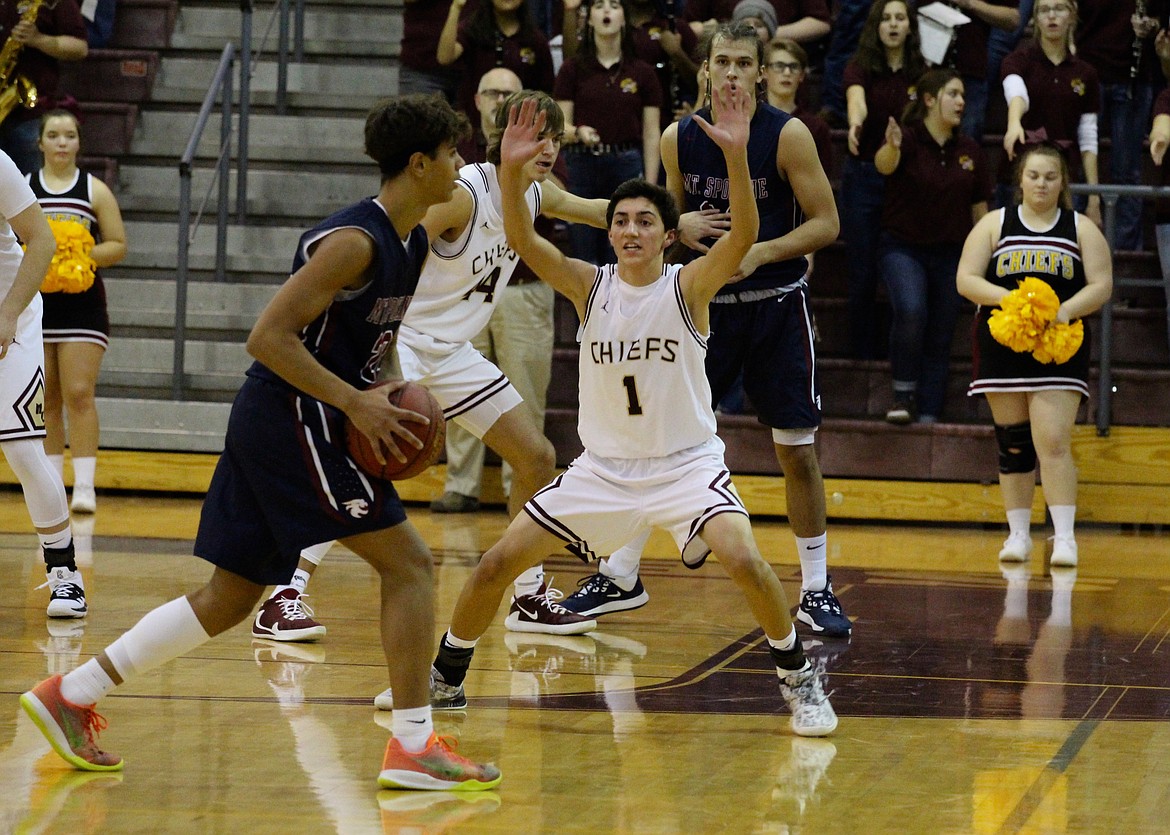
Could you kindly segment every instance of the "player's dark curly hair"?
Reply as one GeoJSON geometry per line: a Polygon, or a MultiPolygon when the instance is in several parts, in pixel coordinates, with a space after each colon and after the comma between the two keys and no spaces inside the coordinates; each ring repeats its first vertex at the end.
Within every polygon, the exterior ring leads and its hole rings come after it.
{"type": "Polygon", "coordinates": [[[381,100],[369,111],[365,126],[365,153],[379,165],[383,182],[397,176],[407,165],[413,153],[422,152],[434,159],[441,144],[448,142],[455,144],[471,135],[470,123],[465,115],[454,110],[442,95],[437,94],[415,94],[381,100]]]}
{"type": "Polygon", "coordinates": [[[679,211],[672,196],[665,188],[641,178],[626,180],[613,193],[607,207],[606,217],[607,227],[612,225],[613,217],[617,204],[625,199],[644,197],[651,202],[659,212],[666,231],[677,229],[680,216],[679,211]]]}
{"type": "Polygon", "coordinates": [[[486,150],[486,158],[488,162],[496,165],[500,164],[500,145],[503,133],[507,126],[509,114],[513,109],[521,107],[525,101],[531,99],[536,101],[538,110],[545,113],[546,120],[542,135],[555,137],[559,141],[564,131],[564,113],[553,98],[544,92],[532,90],[520,90],[508,96],[496,110],[493,134],[488,137],[488,144],[486,150]]]}

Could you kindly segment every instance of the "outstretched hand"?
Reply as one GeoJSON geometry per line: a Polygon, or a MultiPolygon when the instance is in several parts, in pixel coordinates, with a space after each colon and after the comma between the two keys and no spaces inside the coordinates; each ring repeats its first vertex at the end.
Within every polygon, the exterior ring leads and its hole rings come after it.
{"type": "Polygon", "coordinates": [[[725,152],[746,148],[748,141],[752,114],[751,109],[754,92],[738,84],[727,84],[712,91],[712,114],[716,124],[708,122],[697,114],[692,117],[703,131],[725,152]]]}
{"type": "Polygon", "coordinates": [[[519,108],[513,107],[509,114],[507,125],[501,139],[500,151],[501,157],[501,168],[521,168],[541,153],[543,149],[544,141],[541,137],[546,121],[546,113],[538,110],[536,100],[529,98],[524,101],[519,108]]]}

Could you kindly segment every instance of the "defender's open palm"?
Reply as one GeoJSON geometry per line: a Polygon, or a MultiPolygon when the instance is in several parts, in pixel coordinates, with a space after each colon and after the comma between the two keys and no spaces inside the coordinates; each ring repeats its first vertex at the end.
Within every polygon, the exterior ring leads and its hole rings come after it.
{"type": "Polygon", "coordinates": [[[537,102],[533,99],[526,99],[519,108],[512,107],[506,128],[501,139],[501,167],[510,168],[518,168],[523,166],[542,152],[544,141],[541,137],[546,121],[546,113],[538,111],[537,102]]]}
{"type": "Polygon", "coordinates": [[[746,148],[750,131],[752,91],[738,85],[729,84],[713,90],[712,114],[716,124],[711,124],[697,114],[692,117],[703,131],[724,151],[746,148]]]}

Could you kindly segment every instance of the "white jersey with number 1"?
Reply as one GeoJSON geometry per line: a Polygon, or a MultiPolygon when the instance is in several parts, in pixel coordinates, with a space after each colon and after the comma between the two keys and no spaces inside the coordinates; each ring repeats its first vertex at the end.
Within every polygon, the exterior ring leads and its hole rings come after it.
{"type": "MultiPolygon", "coordinates": [[[[519,262],[519,258],[506,242],[501,211],[500,192],[496,167],[488,162],[463,166],[456,184],[470,192],[473,204],[471,217],[462,235],[456,241],[434,240],[419,283],[403,322],[403,327],[430,338],[432,351],[435,343],[453,343],[452,347],[472,339],[487,325],[499,297],[519,262]]],[[[542,192],[539,184],[533,182],[525,195],[533,219],[540,213],[542,192]]]]}
{"type": "Polygon", "coordinates": [[[685,304],[679,280],[680,265],[667,265],[657,282],[641,288],[620,280],[613,264],[598,268],[597,279],[587,300],[585,316],[580,331],[579,434],[585,449],[594,455],[616,459],[638,459],[662,457],[703,444],[716,434],[716,420],[711,403],[712,397],[704,366],[708,336],[699,333],[685,304]]]}

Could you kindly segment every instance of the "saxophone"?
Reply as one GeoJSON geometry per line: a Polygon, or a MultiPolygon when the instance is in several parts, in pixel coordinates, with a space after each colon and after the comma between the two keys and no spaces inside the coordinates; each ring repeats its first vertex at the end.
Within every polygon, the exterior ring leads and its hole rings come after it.
{"type": "MultiPolygon", "coordinates": [[[[38,94],[35,84],[23,75],[15,75],[15,69],[25,44],[13,40],[10,35],[0,50],[0,122],[4,121],[18,103],[26,108],[31,109],[36,106],[38,94]]],[[[20,22],[34,22],[46,0],[31,0],[20,16],[20,22]]]]}

